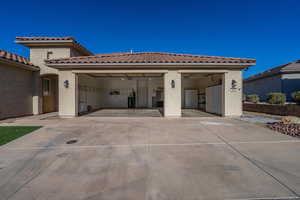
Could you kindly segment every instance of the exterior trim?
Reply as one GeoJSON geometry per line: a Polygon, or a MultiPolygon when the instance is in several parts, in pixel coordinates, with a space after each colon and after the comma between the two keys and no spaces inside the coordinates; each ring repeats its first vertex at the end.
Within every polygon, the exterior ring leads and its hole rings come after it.
{"type": "Polygon", "coordinates": [[[18,62],[2,58],[0,58],[0,62],[7,63],[23,69],[31,71],[38,71],[40,70],[39,67],[35,67],[35,66],[28,65],[18,62]]]}
{"type": "Polygon", "coordinates": [[[25,40],[17,39],[16,38],[15,43],[21,44],[28,47],[39,47],[41,43],[42,44],[46,46],[48,45],[51,46],[59,45],[60,46],[70,46],[87,56],[95,55],[75,40],[70,39],[66,40],[25,40]]]}

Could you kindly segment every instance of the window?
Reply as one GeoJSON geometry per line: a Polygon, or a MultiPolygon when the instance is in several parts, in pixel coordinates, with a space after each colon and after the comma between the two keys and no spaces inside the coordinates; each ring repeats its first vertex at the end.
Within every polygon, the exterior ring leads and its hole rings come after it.
{"type": "Polygon", "coordinates": [[[53,54],[53,52],[51,51],[47,51],[47,59],[51,59],[53,54]]]}
{"type": "Polygon", "coordinates": [[[50,86],[51,84],[50,79],[43,79],[43,96],[50,96],[50,86]]]}

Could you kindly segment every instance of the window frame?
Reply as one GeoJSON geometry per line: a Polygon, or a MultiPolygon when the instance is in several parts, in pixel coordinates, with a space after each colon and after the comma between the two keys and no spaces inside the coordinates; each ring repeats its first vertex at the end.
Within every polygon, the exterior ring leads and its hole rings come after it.
{"type": "Polygon", "coordinates": [[[43,84],[42,82],[43,86],[42,84],[43,88],[43,96],[51,96],[51,79],[47,78],[43,78],[43,84]],[[49,82],[48,83],[48,89],[46,92],[45,87],[46,89],[45,85],[46,87],[45,81],[49,82]]]}

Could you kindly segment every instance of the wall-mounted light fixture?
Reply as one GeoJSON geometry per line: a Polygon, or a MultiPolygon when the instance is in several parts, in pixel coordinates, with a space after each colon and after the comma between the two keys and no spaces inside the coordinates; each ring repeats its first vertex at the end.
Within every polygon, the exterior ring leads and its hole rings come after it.
{"type": "Polygon", "coordinates": [[[69,87],[69,82],[70,81],[66,80],[64,82],[64,87],[67,88],[69,87]]]}
{"type": "Polygon", "coordinates": [[[171,82],[171,87],[174,88],[175,88],[175,81],[173,79],[171,82]]]}

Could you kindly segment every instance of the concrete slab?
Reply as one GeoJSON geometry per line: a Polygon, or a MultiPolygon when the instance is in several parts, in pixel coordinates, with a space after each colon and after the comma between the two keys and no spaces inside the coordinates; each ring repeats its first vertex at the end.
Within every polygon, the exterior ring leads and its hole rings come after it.
{"type": "Polygon", "coordinates": [[[201,146],[172,146],[151,148],[150,167],[149,190],[148,195],[149,199],[230,199],[267,198],[272,198],[292,196],[293,194],[270,177],[236,153],[226,145],[203,145],[201,146]]]}
{"type": "Polygon", "coordinates": [[[285,185],[293,190],[298,194],[300,194],[300,157],[299,159],[300,151],[300,143],[295,140],[295,142],[287,142],[269,143],[260,144],[262,143],[250,144],[234,144],[232,145],[254,162],[259,166],[275,177],[281,182],[285,185]]]}
{"type": "Polygon", "coordinates": [[[82,116],[89,117],[163,117],[158,109],[102,109],[82,116]]]}
{"type": "Polygon", "coordinates": [[[182,117],[217,117],[219,116],[209,113],[196,109],[182,109],[182,117]]]}
{"type": "Polygon", "coordinates": [[[276,133],[263,127],[233,119],[215,117],[211,118],[189,118],[167,119],[163,118],[87,117],[81,117],[67,120],[19,120],[11,125],[37,124],[42,123],[44,127],[32,133],[18,139],[0,148],[0,199],[102,199],[106,200],[125,199],[152,200],[179,199],[295,199],[299,196],[300,180],[299,139],[276,133]],[[65,144],[69,139],[78,139],[75,144],[65,144]]]}
{"type": "Polygon", "coordinates": [[[271,130],[265,127],[256,125],[251,123],[244,122],[237,120],[230,122],[235,125],[229,125],[231,124],[227,122],[227,126],[220,124],[222,125],[216,125],[206,124],[210,131],[216,135],[218,135],[230,142],[246,142],[267,141],[273,141],[290,140],[294,140],[295,138],[290,136],[278,133],[271,130]]]}

